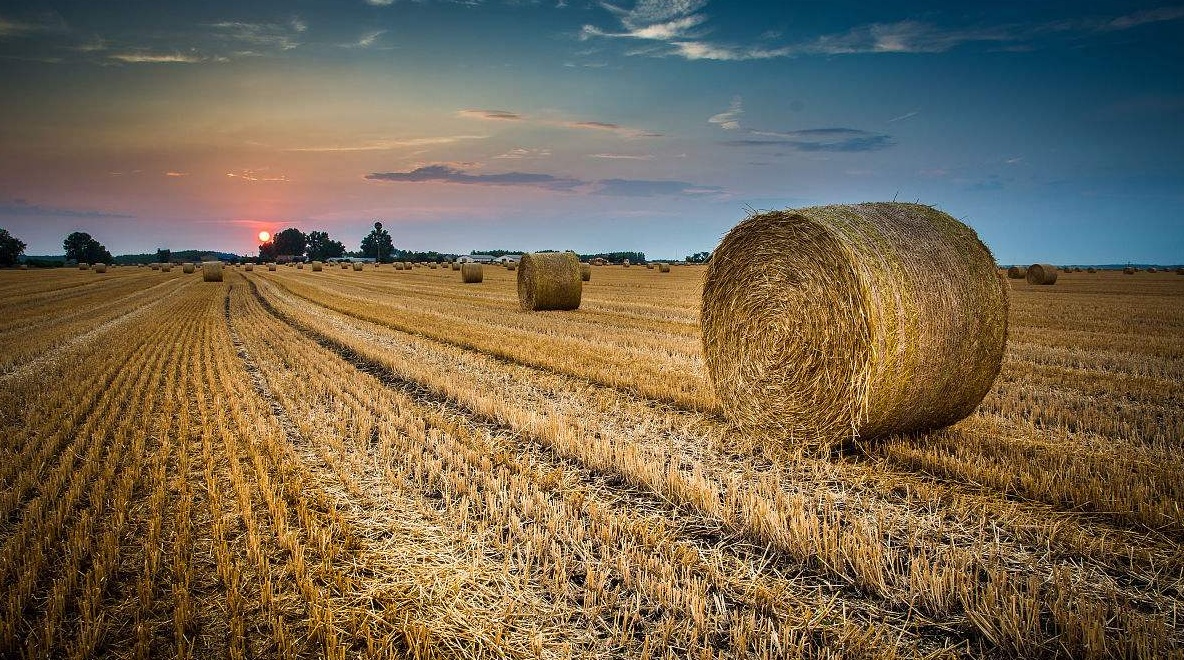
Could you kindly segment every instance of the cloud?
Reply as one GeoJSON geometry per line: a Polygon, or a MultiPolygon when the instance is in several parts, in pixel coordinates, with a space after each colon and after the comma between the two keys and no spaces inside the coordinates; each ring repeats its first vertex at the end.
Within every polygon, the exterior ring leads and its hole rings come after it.
{"type": "Polygon", "coordinates": [[[61,32],[69,31],[62,17],[53,11],[24,19],[6,18],[0,15],[0,38],[17,37],[22,37],[40,33],[61,32]]]}
{"type": "Polygon", "coordinates": [[[366,4],[383,7],[393,4],[394,0],[365,0],[366,4]]]}
{"type": "Polygon", "coordinates": [[[912,111],[887,120],[887,123],[894,123],[912,118],[918,114],[918,111],[912,111]]]}
{"type": "Polygon", "coordinates": [[[229,21],[210,24],[206,27],[213,28],[215,39],[249,45],[254,48],[269,49],[284,51],[295,49],[301,45],[296,36],[307,30],[307,25],[297,19],[286,24],[266,23],[254,23],[229,21]]]}
{"type": "Polygon", "coordinates": [[[851,128],[819,128],[785,132],[762,131],[750,130],[746,133],[757,138],[732,140],[722,143],[728,146],[748,147],[753,146],[781,146],[804,152],[864,152],[881,150],[894,146],[896,141],[890,136],[851,128]]]}
{"type": "Polygon", "coordinates": [[[0,216],[66,217],[79,218],[133,218],[133,215],[87,209],[78,209],[63,207],[46,206],[35,204],[29,204],[25,199],[13,199],[6,202],[0,202],[0,216]]]}
{"type": "Polygon", "coordinates": [[[627,196],[635,197],[669,195],[714,195],[724,192],[721,188],[676,181],[621,179],[617,178],[589,181],[540,173],[520,172],[509,172],[497,174],[472,174],[451,166],[437,164],[417,168],[407,172],[377,172],[366,175],[365,179],[376,181],[414,183],[432,182],[471,185],[528,187],[560,192],[580,192],[596,195],[627,196]]]}
{"type": "Polygon", "coordinates": [[[740,128],[739,117],[743,114],[742,103],[742,98],[739,96],[734,97],[728,110],[714,115],[708,119],[708,123],[717,124],[723,129],[728,130],[734,130],[740,128]]]}
{"type": "Polygon", "coordinates": [[[368,48],[374,45],[378,41],[381,36],[387,32],[386,30],[377,30],[367,32],[361,35],[357,41],[347,44],[341,45],[346,48],[368,48]]]}
{"type": "Polygon", "coordinates": [[[374,151],[393,150],[408,147],[417,147],[456,143],[465,140],[474,140],[487,139],[487,135],[455,135],[451,136],[421,137],[417,138],[396,138],[381,140],[355,145],[338,145],[295,147],[284,149],[289,152],[312,152],[316,153],[374,151]]]}
{"type": "Polygon", "coordinates": [[[599,121],[561,121],[557,122],[546,122],[565,127],[577,129],[585,129],[605,131],[616,133],[624,137],[632,138],[649,137],[662,137],[661,133],[652,132],[628,127],[619,124],[599,121]]]}
{"type": "Polygon", "coordinates": [[[616,160],[653,160],[655,157],[651,154],[628,154],[606,153],[599,153],[595,154],[590,154],[589,157],[594,158],[616,160]]]}
{"type": "Polygon", "coordinates": [[[181,63],[185,64],[206,62],[210,59],[193,53],[135,51],[129,52],[113,53],[107,56],[109,59],[125,63],[181,63]]]}
{"type": "Polygon", "coordinates": [[[173,178],[180,177],[184,177],[189,175],[189,173],[185,172],[167,171],[163,173],[164,176],[173,178]]]}
{"type": "Polygon", "coordinates": [[[552,153],[550,149],[540,148],[515,148],[503,154],[492,157],[498,159],[525,159],[550,157],[552,153]]]}
{"type": "Polygon", "coordinates": [[[244,169],[237,172],[229,172],[225,175],[230,178],[236,178],[243,181],[252,182],[290,182],[289,178],[285,175],[274,175],[268,173],[269,168],[262,168],[260,169],[244,169]]]}
{"type": "Polygon", "coordinates": [[[499,110],[465,109],[457,112],[458,117],[494,120],[502,120],[515,121],[524,119],[523,115],[507,111],[499,110]]]}

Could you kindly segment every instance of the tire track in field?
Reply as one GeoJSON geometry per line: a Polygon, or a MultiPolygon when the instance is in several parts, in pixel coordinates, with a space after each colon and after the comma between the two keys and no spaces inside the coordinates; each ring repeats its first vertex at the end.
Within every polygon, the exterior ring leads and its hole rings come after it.
{"type": "MultiPolygon", "coordinates": [[[[542,438],[529,437],[522,431],[473,409],[420,383],[392,373],[387,367],[356,352],[348,346],[311,328],[272,305],[261,293],[253,280],[249,280],[251,293],[263,309],[314,343],[335,354],[361,372],[370,375],[387,388],[450,419],[458,419],[468,426],[510,439],[521,453],[531,456],[535,464],[549,464],[579,475],[591,490],[609,493],[603,499],[611,509],[622,511],[662,511],[668,517],[685,521],[678,531],[668,532],[677,540],[688,543],[702,553],[717,553],[744,565],[763,565],[772,574],[779,575],[804,590],[831,593],[842,601],[846,614],[866,623],[884,620],[871,612],[891,613],[902,637],[921,647],[964,649],[990,647],[992,643],[976,631],[950,622],[930,619],[909,606],[891,602],[858,586],[844,576],[829,572],[780,549],[745,539],[743,534],[686,506],[681,506],[641,484],[632,483],[628,476],[612,469],[591,466],[565,454],[542,438]]],[[[724,595],[728,608],[753,609],[754,605],[738,594],[724,595]]]]}

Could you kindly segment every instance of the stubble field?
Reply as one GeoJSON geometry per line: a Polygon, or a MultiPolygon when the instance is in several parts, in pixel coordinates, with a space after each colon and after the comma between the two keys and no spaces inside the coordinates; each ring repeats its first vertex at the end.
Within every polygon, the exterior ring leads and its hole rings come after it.
{"type": "Polygon", "coordinates": [[[595,267],[578,312],[518,312],[513,272],[486,266],[484,283],[464,285],[455,270],[367,266],[364,270],[228,269],[222,283],[205,283],[199,275],[135,269],[0,271],[0,657],[462,658],[1067,657],[1184,657],[1184,276],[1167,273],[1064,273],[1051,288],[1011,281],[1009,342],[1002,373],[976,413],[952,428],[918,436],[892,437],[819,459],[736,432],[720,417],[700,356],[698,314],[703,268],[595,267]]]}

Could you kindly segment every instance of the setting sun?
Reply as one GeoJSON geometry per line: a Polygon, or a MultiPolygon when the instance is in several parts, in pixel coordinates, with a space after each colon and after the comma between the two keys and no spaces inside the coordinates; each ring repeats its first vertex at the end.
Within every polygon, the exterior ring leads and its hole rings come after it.
{"type": "Polygon", "coordinates": [[[269,232],[265,231],[261,231],[258,233],[258,237],[261,242],[267,242],[270,238],[269,232]]]}

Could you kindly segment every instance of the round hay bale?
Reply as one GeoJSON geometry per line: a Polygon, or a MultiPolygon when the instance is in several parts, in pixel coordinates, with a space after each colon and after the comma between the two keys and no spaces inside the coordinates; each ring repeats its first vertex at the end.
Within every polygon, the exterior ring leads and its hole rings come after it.
{"type": "Polygon", "coordinates": [[[582,291],[582,281],[578,257],[573,252],[552,252],[548,253],[527,253],[522,255],[517,276],[517,288],[521,309],[528,311],[557,310],[574,310],[580,306],[582,291]]]}
{"type": "Polygon", "coordinates": [[[658,264],[658,269],[660,273],[666,273],[670,272],[670,264],[665,263],[658,264]]]}
{"type": "Polygon", "coordinates": [[[20,264],[19,269],[22,270],[28,270],[29,268],[28,264],[20,264]]]}
{"type": "Polygon", "coordinates": [[[1083,272],[1083,269],[1079,267],[1075,267],[1071,270],[1075,273],[1078,273],[1083,272]]]}
{"type": "Polygon", "coordinates": [[[1157,268],[1155,267],[1149,267],[1147,270],[1147,272],[1151,273],[1155,273],[1157,272],[1157,268]]]}
{"type": "Polygon", "coordinates": [[[78,269],[81,270],[89,270],[90,268],[90,264],[88,263],[84,263],[80,262],[78,265],[78,269]]]}
{"type": "Polygon", "coordinates": [[[295,265],[296,269],[300,270],[304,269],[304,265],[301,261],[301,263],[298,263],[295,265]]]}
{"type": "Polygon", "coordinates": [[[514,271],[518,269],[518,264],[514,262],[508,262],[505,264],[505,268],[510,271],[514,271]]]}
{"type": "Polygon", "coordinates": [[[456,262],[452,262],[450,266],[452,271],[458,271],[462,268],[460,264],[456,262]]]}
{"type": "Polygon", "coordinates": [[[267,266],[269,272],[273,271],[277,271],[277,264],[275,263],[268,263],[267,266]]]}
{"type": "Polygon", "coordinates": [[[162,266],[158,263],[153,263],[149,265],[152,270],[160,270],[162,266]]]}
{"type": "Polygon", "coordinates": [[[1007,277],[1010,279],[1024,279],[1027,274],[1027,268],[1015,265],[1012,265],[1007,271],[1007,277]]]}
{"type": "Polygon", "coordinates": [[[655,267],[653,263],[648,263],[648,261],[645,265],[646,269],[652,270],[655,267]]]}
{"type": "Polygon", "coordinates": [[[196,265],[190,262],[186,262],[182,264],[182,269],[183,273],[188,274],[192,274],[196,272],[196,265]]]}
{"type": "Polygon", "coordinates": [[[171,272],[172,264],[170,263],[162,263],[159,269],[163,272],[171,272]]]}
{"type": "Polygon", "coordinates": [[[1097,269],[1093,267],[1088,267],[1086,270],[1087,273],[1096,273],[1097,269]]]}
{"type": "Polygon", "coordinates": [[[1180,267],[1176,268],[1175,273],[1178,275],[1184,275],[1184,267],[1180,267]]]}
{"type": "Polygon", "coordinates": [[[631,263],[629,259],[624,259],[622,265],[626,268],[630,267],[631,263]]]}
{"type": "Polygon", "coordinates": [[[428,264],[428,267],[433,270],[438,268],[438,265],[435,263],[433,262],[428,264]]]}
{"type": "Polygon", "coordinates": [[[483,268],[481,263],[466,263],[461,266],[460,270],[461,278],[463,283],[481,283],[483,280],[483,268]]]}
{"type": "Polygon", "coordinates": [[[344,270],[348,269],[350,267],[348,262],[341,262],[340,264],[340,268],[344,270]]]}
{"type": "Polygon", "coordinates": [[[733,228],[720,243],[706,271],[701,307],[702,351],[724,415],[742,427],[808,450],[825,450],[846,440],[944,427],[969,415],[987,394],[1001,367],[1007,332],[1007,286],[996,270],[994,258],[973,230],[946,214],[928,206],[899,203],[870,203],[793,209],[752,215],[733,228]]]}
{"type": "Polygon", "coordinates": [[[364,265],[360,262],[356,262],[353,264],[353,268],[354,272],[363,271],[364,267],[364,265]]]}
{"type": "Polygon", "coordinates": [[[590,281],[591,275],[591,265],[587,263],[580,263],[580,269],[581,279],[584,283],[590,281]]]}
{"type": "Polygon", "coordinates": [[[311,270],[314,272],[323,272],[323,263],[320,261],[313,261],[311,265],[311,270]]]}
{"type": "Polygon", "coordinates": [[[394,262],[393,267],[394,265],[394,270],[399,271],[405,270],[404,269],[404,263],[402,262],[394,262]]]}
{"type": "Polygon", "coordinates": [[[96,263],[93,267],[94,272],[99,273],[107,273],[107,265],[104,263],[96,263]]]}
{"type": "Polygon", "coordinates": [[[1128,266],[1129,267],[1124,267],[1123,272],[1123,273],[1127,275],[1131,275],[1135,274],[1136,270],[1135,268],[1128,266]]]}
{"type": "Polygon", "coordinates": [[[1026,278],[1027,284],[1038,285],[1052,285],[1056,283],[1058,276],[1058,269],[1054,266],[1050,264],[1033,264],[1027,267],[1026,278]]]}
{"type": "Polygon", "coordinates": [[[223,282],[223,264],[219,261],[202,262],[202,274],[204,282],[223,282]]]}
{"type": "Polygon", "coordinates": [[[252,272],[253,270],[253,264],[248,263],[244,265],[244,270],[248,272],[252,272]]]}

